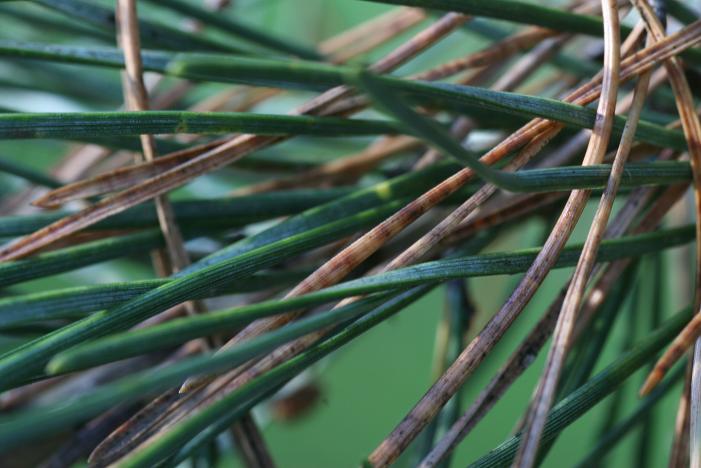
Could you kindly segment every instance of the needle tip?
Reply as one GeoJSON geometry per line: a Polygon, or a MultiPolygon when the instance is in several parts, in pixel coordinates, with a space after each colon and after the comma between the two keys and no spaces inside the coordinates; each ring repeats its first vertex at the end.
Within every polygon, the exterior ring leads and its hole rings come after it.
{"type": "Polygon", "coordinates": [[[658,369],[656,367],[648,376],[645,381],[638,394],[642,397],[647,395],[656,387],[665,374],[658,369]]]}

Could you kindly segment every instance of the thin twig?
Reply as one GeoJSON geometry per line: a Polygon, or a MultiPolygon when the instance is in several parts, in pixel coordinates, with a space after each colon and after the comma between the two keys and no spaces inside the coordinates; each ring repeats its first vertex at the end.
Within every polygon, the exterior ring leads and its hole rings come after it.
{"type": "MultiPolygon", "coordinates": [[[[128,109],[142,111],[149,109],[148,96],[143,80],[139,27],[135,0],[118,0],[117,4],[118,42],[123,51],[125,59],[125,70],[122,75],[123,88],[128,109]]],[[[186,266],[189,262],[181,233],[174,220],[173,208],[165,194],[155,198],[156,211],[160,227],[164,237],[170,262],[174,270],[178,271],[186,266]]],[[[157,156],[153,135],[140,135],[144,159],[150,162],[155,160],[157,156]]]]}
{"type": "MultiPolygon", "coordinates": [[[[554,340],[546,361],[545,369],[539,385],[526,423],[519,453],[514,465],[529,468],[535,464],[540,439],[546,420],[554,399],[559,378],[572,337],[577,316],[587,282],[594,267],[597,252],[613,206],[626,160],[630,152],[648,87],[650,72],[640,75],[634,94],[634,99],[626,126],[619,145],[606,188],[602,196],[574,274],[567,291],[557,323],[554,340]]],[[[604,21],[607,26],[605,30],[605,69],[612,66],[611,73],[617,78],[620,59],[620,47],[619,38],[611,34],[612,29],[618,31],[618,12],[615,3],[610,2],[605,7],[602,2],[604,21]]],[[[617,85],[614,81],[610,87],[609,102],[615,102],[617,94],[617,85]]],[[[608,143],[608,136],[601,136],[600,156],[603,160],[603,153],[608,143]]],[[[604,117],[609,120],[613,115],[612,111],[604,117]]],[[[603,98],[598,111],[602,114],[603,98]]],[[[600,130],[605,135],[611,131],[600,130]]],[[[590,155],[586,153],[585,164],[590,155]]]]}
{"type": "Polygon", "coordinates": [[[684,386],[680,396],[675,420],[674,433],[674,437],[670,453],[668,468],[684,468],[689,466],[690,411],[692,371],[692,363],[690,359],[687,364],[684,386]]]}
{"type": "MultiPolygon", "coordinates": [[[[149,106],[147,91],[144,85],[139,34],[139,26],[135,0],[117,0],[118,41],[124,52],[125,60],[125,71],[122,76],[124,91],[128,109],[141,111],[148,110],[149,106]]],[[[168,273],[177,272],[190,264],[181,233],[175,221],[172,205],[165,194],[155,198],[156,211],[160,227],[165,240],[171,269],[168,273]]],[[[241,452],[248,466],[272,467],[274,465],[266,447],[258,430],[250,416],[245,416],[242,422],[237,422],[231,429],[237,441],[251,450],[241,452]]],[[[157,156],[153,135],[140,135],[144,158],[148,162],[153,162],[157,156]]],[[[203,311],[202,305],[194,302],[186,302],[185,309],[190,316],[203,311]]],[[[209,346],[203,339],[201,344],[206,350],[209,346]]]]}

